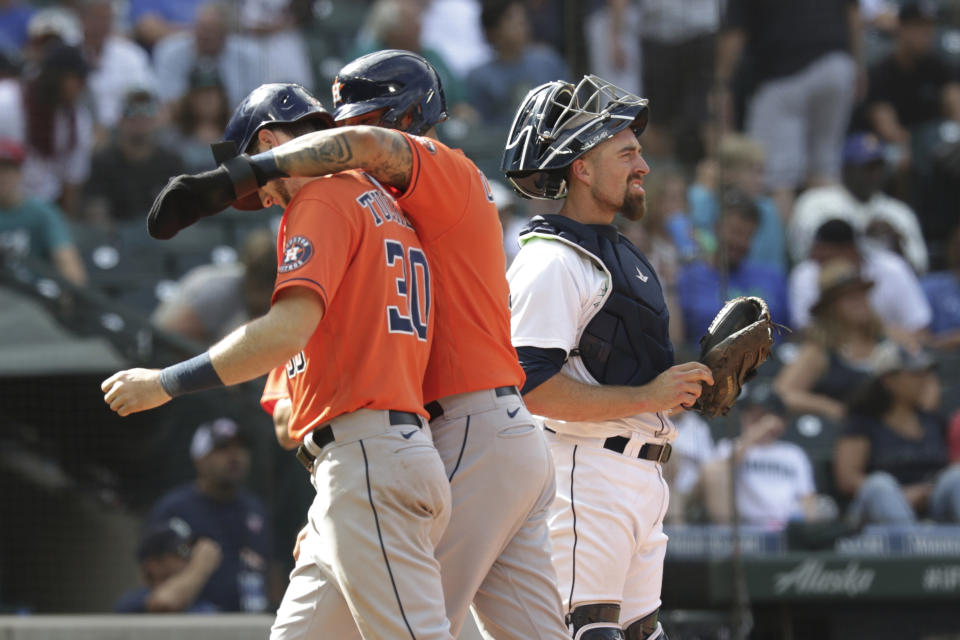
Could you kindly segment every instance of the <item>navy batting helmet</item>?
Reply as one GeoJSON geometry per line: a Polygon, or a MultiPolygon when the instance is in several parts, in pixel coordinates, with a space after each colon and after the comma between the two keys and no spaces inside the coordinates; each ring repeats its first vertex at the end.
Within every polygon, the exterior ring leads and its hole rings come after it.
{"type": "Polygon", "coordinates": [[[408,113],[412,115],[412,122],[402,130],[419,136],[447,118],[445,98],[439,75],[426,59],[409,51],[399,50],[382,50],[358,58],[341,69],[334,82],[332,89],[336,121],[340,121],[387,107],[378,125],[400,130],[400,123],[408,113]]]}
{"type": "Polygon", "coordinates": [[[567,193],[566,169],[578,158],[600,143],[629,126],[638,137],[645,128],[648,117],[647,101],[593,75],[586,75],[577,85],[559,80],[543,84],[529,92],[520,106],[510,129],[500,168],[518,192],[526,198],[557,199],[565,197],[567,193]]]}
{"type": "MultiPolygon", "coordinates": [[[[225,129],[224,141],[212,145],[215,162],[219,164],[232,157],[248,151],[259,130],[271,124],[287,124],[309,119],[317,119],[320,125],[318,129],[331,128],[335,126],[333,118],[320,101],[300,85],[287,83],[263,84],[250,93],[234,111],[225,129]]],[[[232,206],[237,209],[250,210],[263,208],[258,195],[254,193],[235,201],[232,206]]]]}

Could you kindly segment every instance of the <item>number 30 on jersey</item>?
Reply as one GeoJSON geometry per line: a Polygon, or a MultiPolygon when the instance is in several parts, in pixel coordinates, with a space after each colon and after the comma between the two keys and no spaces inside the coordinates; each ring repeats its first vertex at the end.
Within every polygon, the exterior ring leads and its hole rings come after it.
{"type": "Polygon", "coordinates": [[[427,341],[430,306],[430,275],[426,257],[421,249],[414,247],[407,248],[399,241],[388,239],[385,242],[386,265],[398,272],[395,280],[397,293],[402,299],[401,305],[388,305],[386,309],[389,332],[416,335],[419,340],[427,341]]]}

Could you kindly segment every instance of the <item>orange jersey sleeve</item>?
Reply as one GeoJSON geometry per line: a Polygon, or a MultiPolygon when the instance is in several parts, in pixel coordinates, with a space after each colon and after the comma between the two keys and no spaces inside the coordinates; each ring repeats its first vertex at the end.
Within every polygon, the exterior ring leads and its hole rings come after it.
{"type": "Polygon", "coordinates": [[[278,276],[273,299],[289,287],[306,287],[321,297],[325,305],[324,315],[304,350],[290,361],[285,370],[292,407],[290,436],[298,439],[318,425],[344,413],[363,408],[415,412],[423,415],[422,383],[433,335],[431,268],[412,227],[390,194],[360,172],[347,172],[310,181],[295,196],[285,211],[278,239],[278,276]]]}
{"type": "Polygon", "coordinates": [[[437,308],[437,331],[424,382],[424,397],[427,402],[451,395],[501,386],[522,386],[524,378],[510,335],[509,289],[506,279],[501,225],[488,182],[478,167],[459,150],[454,150],[432,139],[404,134],[412,150],[413,164],[410,184],[398,201],[416,228],[431,264],[437,308]]]}
{"type": "Polygon", "coordinates": [[[287,382],[285,367],[277,367],[269,373],[264,389],[260,399],[260,405],[267,414],[272,416],[278,400],[288,397],[287,382]]]}

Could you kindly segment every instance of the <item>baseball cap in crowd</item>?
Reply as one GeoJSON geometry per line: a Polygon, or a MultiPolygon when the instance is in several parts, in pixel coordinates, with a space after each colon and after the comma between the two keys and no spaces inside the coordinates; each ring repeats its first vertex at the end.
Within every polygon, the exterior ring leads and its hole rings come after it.
{"type": "Polygon", "coordinates": [[[861,166],[875,162],[884,160],[884,151],[882,143],[876,135],[872,133],[865,133],[861,132],[852,134],[847,137],[844,144],[842,154],[844,164],[848,165],[861,166]]]}
{"type": "Polygon", "coordinates": [[[898,12],[898,17],[900,25],[913,22],[921,22],[932,23],[936,21],[938,12],[936,4],[931,0],[909,0],[900,5],[898,12]]]}
{"type": "Polygon", "coordinates": [[[856,290],[868,290],[873,286],[873,282],[863,278],[857,267],[846,260],[836,259],[821,266],[818,277],[819,297],[810,310],[812,315],[818,315],[835,300],[848,292],[856,290]]]}
{"type": "Polygon", "coordinates": [[[236,422],[229,418],[219,418],[209,423],[202,424],[197,429],[192,440],[190,448],[190,455],[193,460],[198,460],[207,456],[214,450],[231,442],[238,441],[246,446],[249,444],[236,422]]]}
{"type": "Polygon", "coordinates": [[[773,413],[781,416],[785,416],[787,412],[786,408],[782,400],[772,386],[772,381],[764,380],[753,380],[744,386],[739,402],[741,409],[746,409],[755,407],[760,408],[769,413],[773,413]]]}
{"type": "Polygon", "coordinates": [[[206,64],[201,63],[193,67],[189,73],[188,78],[188,85],[190,89],[198,89],[214,87],[221,87],[223,83],[216,65],[206,64]]]}
{"type": "Polygon", "coordinates": [[[0,138],[0,163],[5,164],[14,164],[19,165],[24,161],[25,153],[23,146],[15,140],[0,138]]]}
{"type": "Polygon", "coordinates": [[[137,549],[137,558],[142,561],[148,558],[161,556],[172,553],[187,559],[191,554],[192,531],[188,523],[180,518],[172,518],[166,521],[147,526],[142,533],[137,549]]]}
{"type": "Polygon", "coordinates": [[[870,359],[871,370],[876,377],[900,371],[927,371],[935,368],[936,364],[929,353],[923,350],[911,351],[892,341],[885,341],[876,347],[870,359]]]}
{"type": "Polygon", "coordinates": [[[123,117],[128,118],[141,116],[150,117],[157,115],[159,111],[159,104],[155,96],[150,90],[142,88],[128,90],[123,99],[122,112],[123,117]]]}
{"type": "Polygon", "coordinates": [[[856,239],[856,234],[851,224],[846,220],[839,218],[832,218],[821,224],[817,229],[814,235],[814,242],[835,245],[851,245],[855,243],[856,239]]]}

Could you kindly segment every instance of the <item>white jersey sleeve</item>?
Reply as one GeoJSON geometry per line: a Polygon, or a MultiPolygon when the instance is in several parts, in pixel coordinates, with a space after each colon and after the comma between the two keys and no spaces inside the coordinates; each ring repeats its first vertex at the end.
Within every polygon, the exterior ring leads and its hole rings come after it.
{"type": "Polygon", "coordinates": [[[512,340],[515,347],[557,348],[568,352],[576,346],[591,304],[603,301],[598,291],[597,277],[590,278],[591,272],[596,271],[600,280],[599,289],[603,290],[604,275],[575,249],[557,241],[545,239],[533,239],[526,242],[517,255],[507,273],[511,294],[511,324],[512,340]]]}

